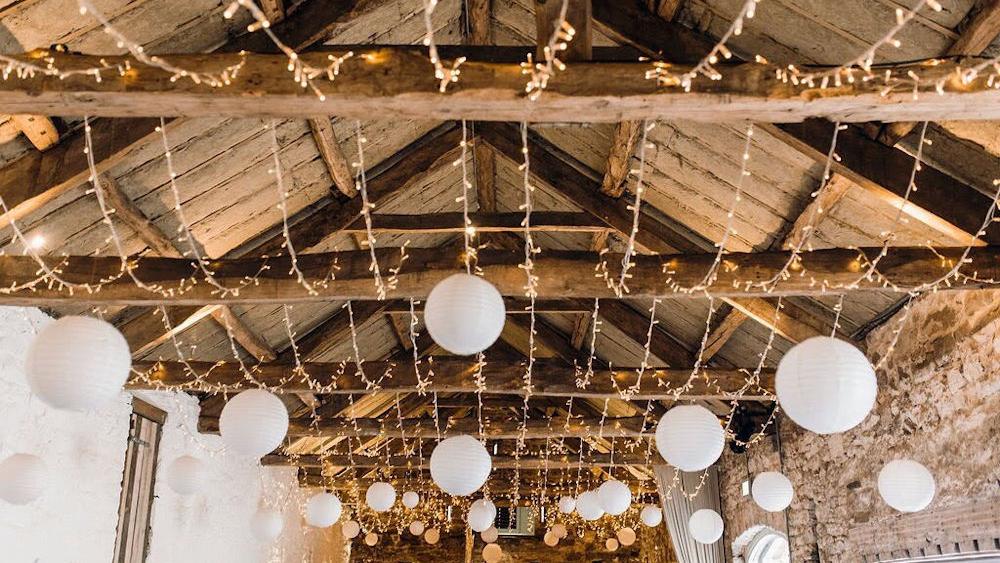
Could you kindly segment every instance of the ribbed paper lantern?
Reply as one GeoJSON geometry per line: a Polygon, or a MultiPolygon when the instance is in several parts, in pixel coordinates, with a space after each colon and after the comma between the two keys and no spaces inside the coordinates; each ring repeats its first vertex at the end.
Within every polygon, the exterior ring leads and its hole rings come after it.
{"type": "Polygon", "coordinates": [[[408,528],[411,534],[415,536],[419,536],[423,534],[425,529],[425,524],[420,520],[411,522],[408,528]]]}
{"type": "Polygon", "coordinates": [[[640,513],[640,518],[644,525],[648,527],[655,527],[661,524],[663,517],[663,513],[660,507],[656,505],[648,505],[644,507],[640,513]]]}
{"type": "Polygon", "coordinates": [[[459,435],[442,440],[433,450],[430,460],[430,471],[432,479],[442,491],[454,496],[467,496],[479,490],[485,483],[489,476],[492,466],[490,455],[481,442],[469,435],[459,435]]]}
{"type": "Polygon", "coordinates": [[[495,543],[491,543],[483,547],[482,556],[485,563],[498,563],[503,558],[503,552],[501,547],[495,543]]]}
{"type": "Polygon", "coordinates": [[[712,544],[719,540],[722,536],[724,529],[724,524],[720,515],[715,511],[711,509],[700,509],[692,514],[689,519],[688,526],[692,537],[698,542],[704,544],[712,544]]]}
{"type": "Polygon", "coordinates": [[[364,543],[369,546],[375,546],[379,541],[379,535],[373,532],[369,532],[364,539],[364,543]]]}
{"type": "Polygon", "coordinates": [[[471,504],[467,517],[467,521],[471,529],[476,532],[483,532],[492,526],[496,517],[497,511],[494,503],[487,499],[480,499],[471,504]]]}
{"type": "Polygon", "coordinates": [[[173,491],[180,495],[191,495],[200,491],[207,479],[207,467],[203,461],[191,456],[185,455],[177,458],[167,467],[167,483],[173,491]]]}
{"type": "Polygon", "coordinates": [[[625,527],[618,531],[616,535],[619,542],[622,546],[630,546],[634,544],[637,539],[637,535],[634,529],[630,527],[625,527]]]}
{"type": "Polygon", "coordinates": [[[276,395],[261,389],[254,389],[240,393],[228,401],[222,411],[219,421],[220,434],[227,448],[241,455],[258,458],[271,452],[281,445],[287,433],[289,422],[288,410],[276,395]]]}
{"type": "Polygon", "coordinates": [[[424,533],[424,539],[428,544],[433,545],[437,543],[440,539],[440,533],[438,529],[434,528],[429,528],[424,533]]]}
{"type": "Polygon", "coordinates": [[[566,538],[568,534],[568,531],[565,525],[561,523],[556,523],[552,528],[552,533],[556,535],[557,538],[562,539],[566,538]]]}
{"type": "Polygon", "coordinates": [[[44,461],[37,456],[29,454],[19,453],[14,454],[0,462],[0,498],[9,503],[17,505],[27,504],[35,500],[43,493],[47,479],[47,469],[44,461]]]}
{"type": "Polygon", "coordinates": [[[96,318],[80,316],[66,316],[48,324],[40,330],[28,348],[25,366],[28,383],[34,395],[51,408],[74,411],[90,411],[99,409],[119,395],[130,373],[131,359],[128,343],[119,331],[111,324],[96,318]]]}
{"type": "Polygon", "coordinates": [[[492,527],[480,533],[481,539],[486,543],[493,543],[497,541],[499,535],[498,530],[494,527],[492,527]]]}
{"type": "Polygon", "coordinates": [[[543,540],[546,545],[550,547],[555,547],[559,542],[559,537],[552,531],[548,531],[543,535],[543,540]]]}
{"type": "Polygon", "coordinates": [[[615,516],[623,513],[629,508],[632,498],[631,492],[627,485],[620,481],[612,479],[601,484],[597,491],[600,500],[601,506],[605,513],[615,516]]]}
{"type": "Polygon", "coordinates": [[[370,485],[366,492],[366,503],[374,512],[384,512],[390,510],[396,499],[396,493],[394,488],[390,483],[384,482],[377,482],[370,485]]]}
{"type": "Polygon", "coordinates": [[[717,418],[711,411],[699,405],[681,405],[673,408],[663,415],[656,429],[655,440],[658,451],[665,460],[679,470],[691,472],[704,470],[718,460],[723,450],[725,439],[724,431],[717,418]]]}
{"type": "Polygon", "coordinates": [[[786,476],[779,472],[765,472],[758,475],[753,481],[751,489],[752,496],[757,505],[767,512],[781,512],[789,506],[793,498],[793,487],[791,482],[786,476]]]}
{"type": "Polygon", "coordinates": [[[342,533],[346,539],[351,539],[355,538],[359,535],[361,530],[360,525],[357,521],[349,520],[342,525],[342,533]]]}
{"type": "Polygon", "coordinates": [[[598,493],[594,491],[587,491],[579,495],[576,505],[576,509],[581,518],[588,521],[593,521],[598,519],[604,515],[604,511],[601,505],[598,493]]]}
{"type": "Polygon", "coordinates": [[[402,496],[402,504],[408,509],[412,509],[416,507],[419,503],[420,499],[419,494],[413,491],[406,491],[402,496]]]}
{"type": "Polygon", "coordinates": [[[493,285],[480,277],[459,272],[441,281],[432,289],[426,301],[424,314],[426,327],[435,343],[451,353],[459,355],[471,355],[483,351],[495,342],[503,329],[505,320],[505,307],[501,295],[493,285]]]}
{"type": "Polygon", "coordinates": [[[320,493],[313,496],[307,501],[305,509],[306,517],[306,522],[313,527],[324,528],[331,526],[339,520],[342,512],[342,507],[341,502],[337,496],[329,493],[320,493]]]}
{"type": "Polygon", "coordinates": [[[776,392],[780,406],[789,417],[800,426],[815,433],[824,434],[844,432],[859,424],[870,412],[875,402],[877,391],[877,381],[873,367],[861,351],[854,346],[838,339],[824,336],[817,336],[805,340],[791,348],[782,358],[778,365],[775,380],[776,392]]]}
{"type": "Polygon", "coordinates": [[[891,507],[901,512],[918,512],[926,508],[933,500],[936,490],[936,485],[934,477],[926,467],[915,461],[907,459],[899,459],[887,463],[879,473],[877,484],[879,493],[885,502],[891,507]]]}
{"type": "Polygon", "coordinates": [[[610,538],[606,540],[605,546],[607,551],[611,552],[616,551],[619,547],[619,543],[617,539],[613,538],[610,538]]]}
{"type": "Polygon", "coordinates": [[[252,535],[259,541],[264,542],[271,542],[278,538],[282,533],[284,522],[282,515],[278,511],[268,508],[260,508],[254,515],[251,520],[250,525],[252,535]]]}
{"type": "Polygon", "coordinates": [[[558,504],[560,512],[566,514],[570,514],[575,510],[576,506],[576,499],[571,496],[562,496],[559,500],[558,504]]]}

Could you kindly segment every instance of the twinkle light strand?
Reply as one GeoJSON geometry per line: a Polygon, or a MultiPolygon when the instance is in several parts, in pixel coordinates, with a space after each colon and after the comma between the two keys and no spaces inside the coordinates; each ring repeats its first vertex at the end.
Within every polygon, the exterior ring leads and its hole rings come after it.
{"type": "Polygon", "coordinates": [[[522,74],[529,75],[529,80],[524,88],[530,101],[537,100],[547,87],[549,81],[557,71],[565,70],[566,66],[564,62],[559,59],[559,53],[565,51],[577,32],[567,20],[568,0],[562,0],[559,16],[555,21],[554,30],[543,49],[543,61],[534,61],[532,53],[528,53],[526,61],[521,63],[522,74]]]}
{"type": "Polygon", "coordinates": [[[428,56],[434,68],[435,77],[439,80],[439,92],[444,93],[449,85],[458,81],[461,72],[459,67],[465,62],[466,57],[459,57],[448,67],[441,61],[434,36],[435,32],[432,16],[440,0],[424,0],[424,20],[426,32],[423,41],[424,46],[428,47],[428,56]]]}

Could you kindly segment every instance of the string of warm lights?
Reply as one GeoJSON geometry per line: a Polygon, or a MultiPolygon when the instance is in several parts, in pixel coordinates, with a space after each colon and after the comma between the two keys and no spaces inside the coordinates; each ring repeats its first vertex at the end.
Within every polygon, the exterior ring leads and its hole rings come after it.
{"type": "Polygon", "coordinates": [[[434,37],[435,33],[433,21],[433,14],[440,0],[424,0],[424,20],[426,32],[422,43],[428,48],[428,55],[431,63],[434,67],[435,76],[439,81],[439,91],[442,93],[446,92],[448,85],[458,81],[460,73],[460,66],[466,61],[465,57],[460,57],[453,61],[450,67],[445,65],[440,58],[434,37]]]}
{"type": "Polygon", "coordinates": [[[568,5],[568,0],[563,0],[558,17],[554,23],[554,28],[547,43],[543,48],[543,61],[534,61],[532,53],[528,53],[526,61],[521,63],[522,74],[529,75],[529,80],[524,88],[529,100],[537,100],[547,87],[549,81],[557,71],[565,70],[566,66],[564,62],[559,59],[559,53],[565,51],[576,33],[574,27],[566,20],[568,5]]]}
{"type": "Polygon", "coordinates": [[[633,257],[636,249],[636,238],[639,231],[641,212],[642,199],[645,188],[646,149],[650,147],[648,141],[648,133],[655,127],[655,123],[647,120],[642,123],[642,131],[639,146],[639,164],[637,169],[629,171],[635,175],[634,200],[628,209],[632,211],[632,223],[621,262],[621,271],[617,283],[612,283],[613,278],[607,277],[610,287],[619,298],[628,293],[627,280],[631,277],[629,271],[634,265],[633,257]]]}

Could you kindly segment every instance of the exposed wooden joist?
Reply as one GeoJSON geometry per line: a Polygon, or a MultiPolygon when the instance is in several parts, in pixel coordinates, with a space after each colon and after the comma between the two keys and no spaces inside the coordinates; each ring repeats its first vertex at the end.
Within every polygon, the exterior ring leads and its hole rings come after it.
{"type": "Polygon", "coordinates": [[[624,193],[625,185],[631,166],[631,162],[642,127],[642,121],[624,121],[617,124],[613,133],[610,153],[605,166],[604,175],[601,185],[601,193],[615,198],[619,197],[624,193]]]}
{"type": "MultiPolygon", "coordinates": [[[[665,462],[654,452],[648,460],[643,453],[618,453],[613,458],[608,454],[592,454],[584,456],[582,462],[576,454],[551,454],[547,458],[543,455],[526,455],[516,459],[512,456],[492,456],[492,469],[511,469],[519,466],[522,470],[543,470],[547,468],[552,470],[617,466],[661,464],[665,462]]],[[[265,456],[260,460],[264,466],[334,467],[381,468],[412,469],[426,469],[430,466],[426,459],[422,465],[417,457],[394,456],[389,458],[339,455],[303,455],[292,457],[274,454],[265,456]]]]}
{"type": "Polygon", "coordinates": [[[492,148],[485,144],[477,142],[473,146],[475,174],[475,181],[479,210],[483,213],[495,213],[497,209],[496,200],[496,156],[492,148]]]}
{"type": "Polygon", "coordinates": [[[731,308],[726,314],[718,325],[713,328],[707,337],[701,358],[706,362],[712,359],[722,348],[725,344],[736,332],[743,323],[749,318],[742,310],[735,308],[731,308]]]}
{"type": "Polygon", "coordinates": [[[344,195],[351,198],[357,195],[352,169],[343,152],[329,118],[325,117],[307,119],[311,132],[321,157],[324,162],[336,188],[344,195]]]}
{"type": "MultiPolygon", "coordinates": [[[[376,213],[372,215],[372,230],[376,232],[397,234],[412,233],[434,234],[447,233],[462,233],[465,229],[463,215],[460,211],[429,214],[382,214],[376,213]]],[[[532,213],[531,230],[535,232],[601,232],[608,228],[601,222],[596,220],[589,214],[585,213],[536,211],[532,213]]],[[[524,213],[470,213],[469,218],[472,225],[478,233],[493,232],[523,232],[524,213]]],[[[347,233],[360,233],[366,231],[363,218],[358,218],[343,231],[347,233]]]]}
{"type": "Polygon", "coordinates": [[[468,20],[468,26],[466,42],[475,45],[487,45],[492,43],[492,27],[491,23],[492,7],[492,0],[468,0],[464,5],[466,9],[466,17],[468,20]]]}
{"type": "Polygon", "coordinates": [[[135,232],[144,243],[158,256],[179,258],[184,256],[175,245],[175,241],[154,224],[123,191],[116,181],[104,174],[100,174],[97,182],[113,220],[119,220],[135,232]]]}
{"type": "Polygon", "coordinates": [[[17,128],[21,131],[38,150],[44,151],[50,148],[59,141],[59,133],[50,117],[38,115],[20,115],[16,114],[11,116],[11,120],[17,128]]]}
{"type": "Polygon", "coordinates": [[[285,5],[284,0],[259,0],[258,4],[261,9],[272,25],[282,20],[285,15],[285,5]]]}
{"type": "MultiPolygon", "coordinates": [[[[805,208],[796,218],[788,234],[782,242],[781,247],[787,250],[796,248],[815,233],[822,222],[829,217],[850,190],[852,184],[846,177],[834,173],[825,187],[818,191],[805,208]]],[[[802,247],[808,251],[809,246],[802,247]]]]}
{"type": "MultiPolygon", "coordinates": [[[[592,59],[592,19],[591,0],[570,0],[567,4],[565,22],[573,28],[575,32],[572,41],[567,42],[566,50],[556,54],[561,61],[587,61],[592,59]]],[[[534,10],[536,22],[536,61],[544,61],[544,51],[556,29],[563,3],[557,0],[534,0],[534,10]]]]}
{"type": "MultiPolygon", "coordinates": [[[[373,3],[369,0],[310,0],[299,3],[290,15],[271,27],[271,31],[285,44],[295,50],[300,50],[323,41],[329,37],[337,26],[349,21],[354,18],[373,3]]],[[[233,53],[244,51],[255,53],[279,53],[278,49],[266,34],[260,32],[248,33],[232,39],[225,45],[220,48],[218,52],[233,53]]],[[[324,115],[323,111],[312,115],[324,115]]],[[[281,0],[265,0],[271,2],[281,0]]]]}
{"type": "Polygon", "coordinates": [[[245,350],[259,361],[275,361],[278,356],[273,348],[228,306],[221,306],[213,309],[211,316],[232,335],[234,340],[245,350]]]}

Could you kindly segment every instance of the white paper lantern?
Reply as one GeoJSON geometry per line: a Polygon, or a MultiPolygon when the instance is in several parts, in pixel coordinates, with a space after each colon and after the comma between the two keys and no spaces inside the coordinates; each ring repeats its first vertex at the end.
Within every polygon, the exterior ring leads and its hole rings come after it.
{"type": "Polygon", "coordinates": [[[342,533],[346,539],[351,539],[356,538],[360,534],[361,528],[358,522],[353,520],[349,520],[342,525],[342,533]]]}
{"type": "Polygon", "coordinates": [[[656,429],[655,438],[657,449],[664,459],[679,470],[691,472],[704,470],[718,460],[722,453],[725,441],[724,431],[717,418],[711,411],[699,405],[681,405],[673,408],[663,415],[656,429]]]}
{"type": "Polygon", "coordinates": [[[377,482],[370,485],[366,492],[366,503],[374,512],[385,512],[391,509],[396,500],[396,493],[394,488],[390,483],[384,482],[377,482]]]}
{"type": "Polygon", "coordinates": [[[424,539],[428,544],[433,545],[437,543],[440,539],[440,533],[438,529],[434,528],[429,528],[424,533],[424,539]]]}
{"type": "Polygon", "coordinates": [[[492,527],[480,533],[481,539],[486,543],[493,543],[497,541],[499,535],[498,530],[494,527],[492,527]]]}
{"type": "Polygon", "coordinates": [[[471,504],[467,516],[467,521],[471,529],[476,532],[483,532],[492,526],[496,517],[497,511],[494,503],[487,499],[480,499],[471,504]]]}
{"type": "Polygon", "coordinates": [[[637,535],[634,529],[630,527],[625,527],[618,531],[616,535],[619,542],[622,546],[630,546],[634,544],[637,539],[637,535]]]}
{"type": "Polygon", "coordinates": [[[907,459],[899,459],[887,463],[879,473],[877,483],[879,494],[889,506],[901,512],[918,512],[926,508],[933,500],[936,490],[936,485],[934,477],[926,467],[915,461],[907,459]]]}
{"type": "Polygon", "coordinates": [[[844,432],[859,424],[870,412],[875,402],[877,391],[877,381],[873,367],[863,353],[854,346],[839,339],[823,336],[817,336],[805,340],[791,348],[782,358],[778,365],[775,380],[776,392],[780,406],[789,417],[800,426],[815,433],[824,434],[844,432]]]}
{"type": "Polygon", "coordinates": [[[617,539],[613,538],[610,538],[606,540],[605,546],[607,551],[611,552],[616,551],[619,547],[619,543],[617,539]]]}
{"type": "Polygon", "coordinates": [[[306,522],[313,527],[324,528],[331,526],[339,520],[342,512],[342,507],[341,502],[338,497],[330,493],[320,493],[313,496],[307,501],[305,509],[306,515],[306,522]]]}
{"type": "Polygon", "coordinates": [[[180,495],[192,495],[198,493],[203,487],[207,479],[207,467],[203,461],[191,456],[186,455],[176,458],[167,468],[167,483],[173,491],[180,495]]]}
{"type": "Polygon", "coordinates": [[[451,353],[459,355],[472,355],[484,350],[494,343],[501,334],[505,321],[505,307],[501,295],[492,284],[480,277],[459,272],[443,280],[434,287],[426,300],[424,316],[426,327],[435,343],[451,353]]]}
{"type": "Polygon", "coordinates": [[[604,511],[601,505],[598,493],[594,491],[587,491],[579,495],[576,505],[576,509],[581,518],[587,521],[593,521],[598,519],[604,515],[604,511]]]}
{"type": "Polygon", "coordinates": [[[698,542],[704,544],[712,544],[719,540],[722,536],[724,529],[724,524],[720,515],[715,511],[711,509],[700,509],[692,514],[688,523],[688,527],[692,537],[698,542]]]}
{"type": "Polygon", "coordinates": [[[498,563],[503,558],[503,552],[501,547],[495,543],[491,543],[483,547],[482,556],[485,563],[498,563]]]}
{"type": "Polygon", "coordinates": [[[606,513],[614,516],[622,514],[629,508],[632,498],[631,492],[628,486],[624,483],[618,480],[611,479],[602,483],[598,489],[598,494],[602,508],[606,513]]]}
{"type": "Polygon", "coordinates": [[[442,440],[433,450],[430,460],[430,471],[432,479],[442,491],[454,496],[467,496],[479,490],[485,483],[489,476],[492,467],[491,456],[480,441],[469,435],[459,435],[442,440]]]}
{"type": "Polygon", "coordinates": [[[565,514],[570,514],[575,510],[576,506],[576,499],[571,496],[562,496],[559,500],[558,506],[560,511],[565,514]]]}
{"type": "Polygon", "coordinates": [[[251,520],[250,525],[252,535],[259,541],[264,542],[271,542],[278,538],[282,533],[284,522],[282,515],[278,511],[268,508],[260,508],[254,515],[251,520]]]}
{"type": "Polygon", "coordinates": [[[282,401],[275,395],[260,388],[241,392],[227,402],[222,411],[219,421],[220,434],[227,448],[241,455],[258,458],[271,452],[281,445],[287,433],[289,422],[288,412],[282,401]]]}
{"type": "Polygon", "coordinates": [[[410,533],[415,536],[419,536],[423,534],[425,529],[425,525],[422,521],[414,521],[410,523],[409,528],[410,533]]]}
{"type": "Polygon", "coordinates": [[[364,539],[364,543],[369,546],[374,546],[378,543],[379,539],[379,535],[373,532],[369,532],[364,539]]]}
{"type": "Polygon", "coordinates": [[[34,395],[47,405],[57,409],[76,411],[92,411],[101,408],[118,396],[129,376],[131,367],[131,356],[127,342],[117,328],[103,320],[81,316],[66,316],[48,324],[40,330],[28,348],[25,366],[28,383],[34,395]]]}
{"type": "Polygon", "coordinates": [[[550,547],[555,547],[559,542],[559,538],[553,531],[548,531],[543,535],[543,540],[546,545],[550,547]]]}
{"type": "Polygon", "coordinates": [[[646,505],[640,513],[640,518],[644,525],[648,527],[655,527],[660,525],[663,518],[663,514],[661,508],[655,505],[646,505]]]}
{"type": "Polygon", "coordinates": [[[751,493],[756,504],[766,511],[773,512],[781,512],[789,506],[793,498],[793,487],[791,482],[786,476],[779,472],[765,472],[756,476],[752,484],[751,493]]]}
{"type": "Polygon", "coordinates": [[[406,491],[402,496],[402,504],[408,509],[412,509],[416,507],[419,503],[420,499],[419,494],[413,491],[406,491]]]}
{"type": "Polygon", "coordinates": [[[557,538],[562,539],[566,538],[568,535],[568,531],[565,525],[561,523],[556,523],[552,528],[552,533],[556,535],[557,538]]]}
{"type": "Polygon", "coordinates": [[[0,463],[0,498],[9,503],[17,505],[27,504],[38,498],[44,491],[47,480],[47,470],[45,462],[37,456],[29,454],[19,453],[9,456],[0,463]]]}

